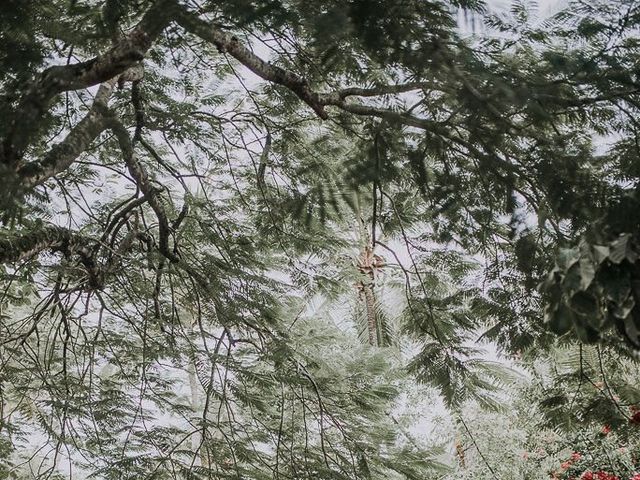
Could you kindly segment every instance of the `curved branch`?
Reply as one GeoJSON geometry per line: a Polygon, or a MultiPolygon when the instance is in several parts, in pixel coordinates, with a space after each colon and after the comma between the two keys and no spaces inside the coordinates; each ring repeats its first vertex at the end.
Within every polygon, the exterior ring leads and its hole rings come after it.
{"type": "Polygon", "coordinates": [[[0,264],[11,263],[19,261],[40,253],[46,250],[64,253],[68,253],[82,247],[86,247],[92,241],[88,238],[80,235],[68,229],[53,225],[51,225],[26,231],[10,232],[0,232],[0,264]]]}
{"type": "Polygon", "coordinates": [[[311,89],[306,79],[293,72],[285,70],[262,59],[242,44],[236,36],[231,35],[216,28],[211,24],[184,8],[179,8],[175,20],[187,31],[216,46],[220,52],[229,54],[254,73],[265,80],[287,87],[312,108],[320,118],[327,120],[328,116],[324,109],[324,104],[319,101],[318,94],[311,89]]]}
{"type": "Polygon", "coordinates": [[[12,120],[6,136],[2,141],[0,151],[0,164],[13,168],[17,168],[28,146],[39,131],[45,115],[49,109],[54,98],[66,91],[84,89],[104,82],[122,73],[142,60],[156,38],[171,21],[175,0],[158,0],[146,13],[131,33],[120,40],[107,52],[88,61],[67,65],[58,65],[47,68],[35,79],[18,102],[18,107],[9,115],[12,120]]]}
{"type": "Polygon", "coordinates": [[[85,151],[90,145],[107,127],[105,120],[105,110],[116,81],[115,78],[102,84],[96,95],[92,106],[86,116],[75,125],[63,141],[53,146],[41,161],[28,163],[18,170],[18,175],[21,185],[25,188],[30,188],[40,184],[70,167],[77,157],[85,151]]]}
{"type": "Polygon", "coordinates": [[[169,250],[169,245],[170,225],[166,212],[158,195],[158,190],[150,183],[147,171],[136,157],[134,145],[125,126],[117,119],[113,115],[108,118],[108,124],[114,133],[119,143],[125,162],[130,173],[157,217],[159,226],[159,249],[162,254],[171,261],[175,263],[180,260],[174,253],[169,250]]]}

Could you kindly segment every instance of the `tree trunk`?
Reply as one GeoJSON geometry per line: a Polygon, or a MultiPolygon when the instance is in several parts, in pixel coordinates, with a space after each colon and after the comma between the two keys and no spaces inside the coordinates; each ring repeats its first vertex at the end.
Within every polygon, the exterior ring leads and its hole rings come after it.
{"type": "Polygon", "coordinates": [[[365,301],[367,320],[368,329],[369,343],[374,346],[379,344],[378,339],[378,334],[376,308],[376,301],[373,289],[373,285],[369,283],[370,284],[363,284],[363,288],[365,301]]]}

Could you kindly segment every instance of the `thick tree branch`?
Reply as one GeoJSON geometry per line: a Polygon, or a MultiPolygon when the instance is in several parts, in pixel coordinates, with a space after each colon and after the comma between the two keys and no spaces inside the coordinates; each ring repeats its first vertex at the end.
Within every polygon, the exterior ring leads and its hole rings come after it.
{"type": "Polygon", "coordinates": [[[88,245],[90,240],[68,229],[52,225],[43,227],[31,229],[24,232],[0,232],[0,264],[11,263],[26,259],[43,251],[48,250],[67,253],[88,245]]]}
{"type": "Polygon", "coordinates": [[[19,101],[17,107],[11,116],[11,123],[0,147],[0,163],[9,168],[17,169],[28,146],[39,131],[46,113],[49,109],[54,98],[65,91],[84,89],[104,82],[122,73],[142,60],[155,39],[171,21],[175,0],[158,0],[145,14],[139,23],[130,34],[124,37],[105,53],[85,62],[61,66],[53,66],[43,71],[26,90],[25,94],[19,101]]]}
{"type": "Polygon", "coordinates": [[[93,105],[85,117],[74,126],[63,141],[53,146],[41,161],[26,164],[18,170],[18,176],[22,187],[30,188],[42,183],[48,179],[67,169],[75,160],[81,154],[90,146],[91,142],[101,134],[107,127],[105,119],[105,114],[109,98],[116,82],[116,77],[101,85],[94,99],[93,105]]]}
{"type": "Polygon", "coordinates": [[[306,79],[293,72],[288,71],[263,60],[243,45],[237,37],[222,31],[184,8],[180,8],[175,19],[185,30],[216,46],[221,52],[229,54],[254,73],[265,80],[287,87],[312,108],[320,118],[327,119],[328,117],[323,104],[319,101],[318,94],[311,89],[306,79]]]}
{"type": "Polygon", "coordinates": [[[162,254],[171,261],[175,263],[179,262],[179,257],[169,250],[169,246],[170,224],[165,210],[158,193],[158,189],[151,184],[147,171],[136,157],[134,145],[125,126],[117,119],[112,114],[108,121],[109,126],[113,131],[117,138],[126,164],[129,172],[144,195],[147,200],[147,202],[154,212],[158,220],[159,236],[159,249],[162,254]]]}
{"type": "Polygon", "coordinates": [[[0,264],[17,262],[37,255],[45,251],[58,252],[67,257],[75,256],[79,264],[83,266],[87,276],[85,286],[93,290],[102,289],[107,275],[113,273],[118,264],[114,262],[114,254],[121,256],[131,248],[134,238],[140,234],[136,229],[130,230],[115,250],[111,246],[109,256],[99,255],[100,248],[104,243],[93,238],[85,236],[75,231],[55,225],[46,225],[23,231],[14,232],[0,231],[0,264]]]}

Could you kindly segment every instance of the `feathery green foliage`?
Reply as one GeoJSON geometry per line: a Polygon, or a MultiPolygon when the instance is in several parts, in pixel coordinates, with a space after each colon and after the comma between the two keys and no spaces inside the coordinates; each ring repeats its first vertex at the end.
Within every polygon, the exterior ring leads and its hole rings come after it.
{"type": "Polygon", "coordinates": [[[489,34],[468,38],[458,34],[453,12],[460,6],[482,17],[483,5],[476,1],[405,0],[295,1],[57,0],[9,2],[0,17],[0,178],[0,478],[54,478],[64,473],[85,478],[355,479],[432,477],[446,472],[434,443],[415,441],[393,414],[411,388],[437,395],[460,419],[474,405],[499,411],[509,384],[518,377],[508,365],[487,359],[481,342],[493,342],[500,353],[523,359],[526,370],[551,359],[558,348],[597,352],[598,363],[583,356],[565,372],[557,361],[538,400],[550,426],[592,428],[594,422],[625,423],[611,402],[580,390],[567,407],[566,387],[606,372],[616,378],[608,386],[630,407],[640,402],[630,384],[640,307],[637,200],[638,29],[640,9],[625,2],[578,2],[546,23],[533,23],[524,5],[516,4],[509,18],[487,18],[489,34]]]}

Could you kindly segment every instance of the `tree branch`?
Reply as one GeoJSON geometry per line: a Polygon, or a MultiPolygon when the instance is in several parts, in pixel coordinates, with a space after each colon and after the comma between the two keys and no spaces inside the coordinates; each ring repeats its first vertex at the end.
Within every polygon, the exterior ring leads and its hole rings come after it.
{"type": "Polygon", "coordinates": [[[312,108],[320,118],[327,120],[328,116],[324,109],[324,104],[319,101],[318,94],[311,89],[306,79],[293,72],[288,71],[263,60],[243,45],[237,37],[222,31],[190,12],[185,8],[180,8],[175,19],[185,30],[216,46],[220,52],[229,54],[254,73],[265,80],[287,87],[312,108]]]}
{"type": "Polygon", "coordinates": [[[70,167],[77,157],[85,151],[90,145],[107,127],[105,120],[105,111],[117,78],[113,78],[101,85],[94,99],[92,106],[86,116],[75,125],[63,141],[53,146],[41,161],[32,162],[25,165],[18,170],[18,176],[22,187],[30,188],[40,184],[70,167]]]}
{"type": "Polygon", "coordinates": [[[390,94],[403,93],[416,90],[425,90],[425,89],[441,91],[451,91],[451,89],[445,89],[444,86],[425,81],[409,82],[404,84],[390,85],[380,85],[369,88],[348,87],[329,94],[323,94],[322,102],[330,101],[333,103],[351,96],[369,97],[386,95],[390,94]]]}
{"type": "Polygon", "coordinates": [[[158,220],[159,227],[159,249],[161,253],[173,263],[179,262],[179,257],[169,249],[170,224],[166,212],[158,195],[158,190],[150,183],[147,171],[137,158],[135,154],[134,145],[126,128],[115,116],[111,115],[108,121],[109,126],[113,131],[119,143],[126,164],[129,172],[144,195],[147,200],[147,202],[154,212],[158,220]]]}
{"type": "Polygon", "coordinates": [[[12,120],[6,136],[1,142],[0,153],[0,163],[10,168],[17,169],[29,144],[40,130],[46,113],[49,109],[54,98],[65,91],[84,89],[104,82],[122,73],[142,60],[155,39],[171,21],[175,0],[158,0],[146,13],[131,33],[120,40],[107,52],[90,60],[76,64],[52,66],[43,71],[26,90],[17,107],[10,116],[12,120]]]}
{"type": "Polygon", "coordinates": [[[53,225],[27,230],[24,232],[0,232],[0,264],[11,263],[19,261],[37,254],[45,250],[50,250],[60,252],[70,252],[80,247],[84,247],[90,243],[90,239],[79,235],[71,230],[53,225]]]}
{"type": "Polygon", "coordinates": [[[344,111],[360,116],[372,116],[385,119],[397,123],[422,129],[432,131],[443,127],[439,122],[418,117],[405,113],[354,103],[348,103],[342,100],[335,102],[331,93],[328,97],[322,96],[320,98],[322,103],[327,106],[331,105],[339,108],[344,111]]]}

